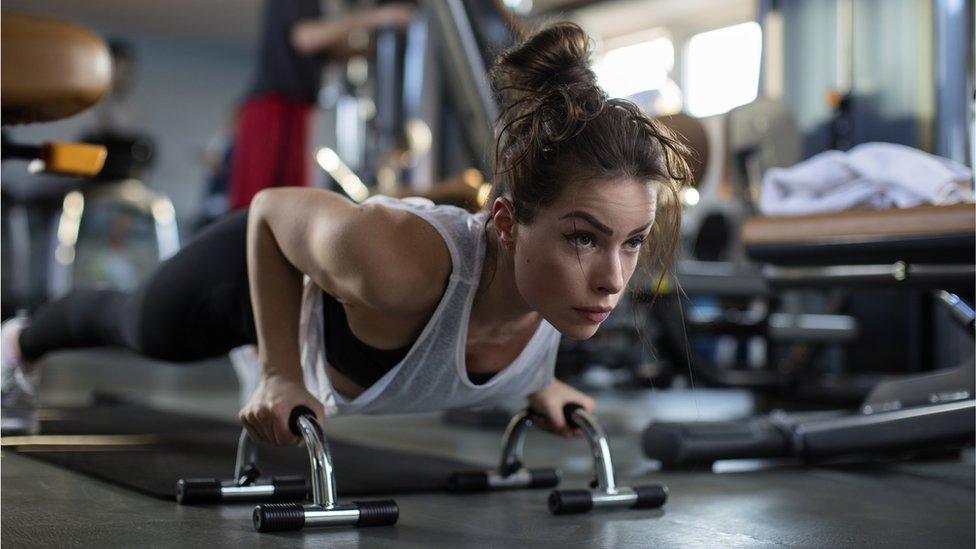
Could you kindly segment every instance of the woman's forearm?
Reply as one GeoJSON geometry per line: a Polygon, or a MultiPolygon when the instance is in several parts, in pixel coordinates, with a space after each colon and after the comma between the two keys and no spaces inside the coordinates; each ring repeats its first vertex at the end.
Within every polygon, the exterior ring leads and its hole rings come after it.
{"type": "MultiPolygon", "coordinates": [[[[307,406],[323,420],[324,414],[321,403],[305,387],[301,362],[299,329],[304,275],[308,275],[318,288],[342,296],[345,287],[359,287],[355,278],[335,273],[362,271],[357,266],[343,263],[343,258],[356,257],[346,251],[341,234],[351,218],[357,218],[360,208],[342,196],[322,189],[283,187],[263,190],[253,198],[249,212],[247,232],[247,264],[251,299],[256,329],[261,380],[239,416],[253,440],[281,445],[295,443],[298,439],[289,431],[288,418],[296,406],[307,406]]],[[[354,233],[363,233],[360,227],[353,227],[354,233]]]]}
{"type": "Polygon", "coordinates": [[[259,362],[262,376],[278,376],[300,381],[302,377],[300,360],[299,329],[303,274],[287,259],[276,239],[269,222],[272,212],[268,200],[255,200],[249,212],[247,243],[247,264],[252,305],[257,336],[259,362]]]}

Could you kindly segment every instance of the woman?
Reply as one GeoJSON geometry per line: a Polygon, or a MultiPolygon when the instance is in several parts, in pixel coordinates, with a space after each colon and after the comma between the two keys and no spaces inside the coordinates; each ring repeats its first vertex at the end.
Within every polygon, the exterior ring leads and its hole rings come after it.
{"type": "Polygon", "coordinates": [[[287,428],[288,413],[299,404],[315,410],[321,419],[333,413],[397,413],[481,405],[523,394],[546,418],[542,428],[567,436],[573,434],[562,419],[562,405],[573,400],[592,410],[594,401],[552,377],[560,334],[577,340],[591,337],[618,302],[643,253],[666,268],[676,239],[680,213],[676,193],[687,172],[684,149],[631,103],[606,98],[588,67],[589,39],[578,26],[562,22],[534,34],[501,56],[490,74],[502,108],[495,153],[496,181],[487,211],[475,214],[417,199],[370,198],[359,206],[329,191],[293,188],[261,191],[249,209],[212,227],[162,266],[132,295],[106,291],[78,292],[42,308],[28,325],[14,318],[3,328],[5,409],[18,393],[11,386],[28,387],[39,357],[57,348],[120,344],[152,357],[183,362],[218,355],[240,345],[257,341],[260,382],[239,416],[254,440],[282,445],[298,441],[287,428]]]}

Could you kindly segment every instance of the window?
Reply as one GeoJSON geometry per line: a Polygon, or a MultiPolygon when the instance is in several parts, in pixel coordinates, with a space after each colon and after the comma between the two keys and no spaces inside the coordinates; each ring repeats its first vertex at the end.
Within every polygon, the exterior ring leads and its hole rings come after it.
{"type": "Polygon", "coordinates": [[[504,0],[504,5],[510,10],[520,15],[528,15],[532,11],[533,5],[533,0],[504,0]]]}
{"type": "Polygon", "coordinates": [[[761,59],[762,35],[760,26],[753,21],[699,34],[692,37],[688,44],[683,83],[688,114],[699,117],[721,114],[737,106],[751,102],[757,97],[761,59]]]}
{"type": "Polygon", "coordinates": [[[659,90],[665,87],[668,81],[668,75],[674,65],[674,48],[671,40],[665,37],[659,37],[652,40],[613,49],[609,51],[593,66],[599,85],[612,97],[626,98],[645,91],[659,90]]]}

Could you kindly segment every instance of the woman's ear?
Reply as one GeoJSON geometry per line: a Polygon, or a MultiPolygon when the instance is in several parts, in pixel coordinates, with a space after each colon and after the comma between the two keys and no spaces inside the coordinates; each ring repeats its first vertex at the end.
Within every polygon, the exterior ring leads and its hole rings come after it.
{"type": "Polygon", "coordinates": [[[509,248],[515,243],[515,233],[517,224],[514,217],[514,207],[510,199],[506,197],[498,197],[493,203],[491,212],[494,229],[500,245],[504,248],[509,248]]]}

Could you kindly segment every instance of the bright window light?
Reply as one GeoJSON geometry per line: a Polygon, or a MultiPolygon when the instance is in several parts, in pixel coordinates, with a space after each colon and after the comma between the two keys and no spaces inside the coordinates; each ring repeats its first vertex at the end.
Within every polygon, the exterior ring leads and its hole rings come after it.
{"type": "Polygon", "coordinates": [[[614,49],[607,52],[602,59],[593,66],[599,84],[610,97],[624,98],[643,91],[661,89],[667,81],[668,75],[674,64],[674,48],[671,40],[665,37],[660,37],[653,40],[614,49]]]}
{"type": "Polygon", "coordinates": [[[760,26],[753,21],[699,34],[692,37],[688,44],[684,75],[685,102],[689,114],[699,117],[721,114],[737,106],[751,102],[757,97],[761,56],[762,35],[760,26]]]}
{"type": "Polygon", "coordinates": [[[520,14],[525,15],[531,12],[533,5],[533,0],[504,0],[504,5],[510,9],[510,10],[520,14]]]}

